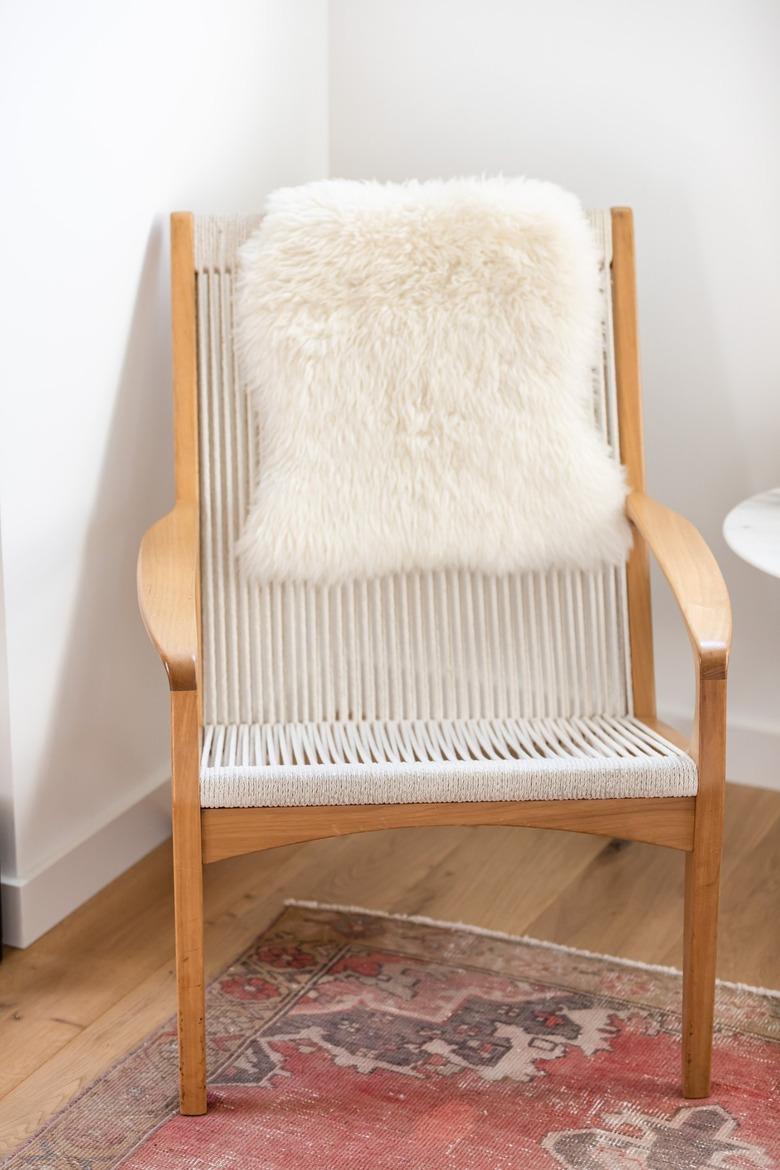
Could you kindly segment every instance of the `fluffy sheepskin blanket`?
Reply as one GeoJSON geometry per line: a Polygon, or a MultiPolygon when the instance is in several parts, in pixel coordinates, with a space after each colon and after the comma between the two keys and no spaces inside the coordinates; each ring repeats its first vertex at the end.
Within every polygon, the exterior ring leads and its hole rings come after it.
{"type": "Polygon", "coordinates": [[[239,548],[245,571],[260,580],[307,579],[319,582],[405,570],[462,567],[494,572],[621,561],[629,545],[623,473],[594,426],[591,366],[600,358],[597,255],[588,222],[576,198],[550,183],[496,178],[397,184],[327,180],[271,194],[261,226],[241,249],[236,311],[237,340],[243,375],[254,398],[259,427],[258,478],[239,548]]]}

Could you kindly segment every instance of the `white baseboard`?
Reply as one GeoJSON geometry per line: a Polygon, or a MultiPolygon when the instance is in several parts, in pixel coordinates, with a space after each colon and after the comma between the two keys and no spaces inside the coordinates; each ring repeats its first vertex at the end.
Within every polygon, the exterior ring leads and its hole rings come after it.
{"type": "Polygon", "coordinates": [[[170,782],[166,781],[157,785],[138,801],[114,817],[80,843],[33,874],[19,878],[2,877],[2,922],[4,943],[17,947],[27,947],[170,835],[170,782]]]}
{"type": "MultiPolygon", "coordinates": [[[[732,783],[780,791],[780,729],[766,726],[758,727],[735,721],[730,721],[728,727],[726,778],[732,783]]],[[[691,717],[667,710],[660,713],[662,721],[686,734],[691,732],[691,717]]]]}

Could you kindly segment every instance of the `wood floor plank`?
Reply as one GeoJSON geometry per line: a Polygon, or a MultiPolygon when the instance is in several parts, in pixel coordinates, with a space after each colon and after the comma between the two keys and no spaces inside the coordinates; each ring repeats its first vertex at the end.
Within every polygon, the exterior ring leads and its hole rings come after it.
{"type": "Polygon", "coordinates": [[[0,1051],[14,1051],[14,1060],[0,1062],[0,1098],[45,1059],[65,1044],[161,962],[170,951],[172,913],[169,890],[170,876],[170,846],[161,846],[25,951],[7,949],[0,971],[0,1051]],[[160,940],[163,950],[155,952],[154,940],[160,940]],[[138,936],[144,936],[144,947],[138,947],[138,936]]]}
{"type": "MultiPolygon", "coordinates": [[[[318,842],[323,860],[321,867],[312,866],[289,896],[337,904],[359,905],[377,909],[391,909],[390,903],[397,892],[412,889],[435,867],[460,847],[468,829],[450,828],[430,830],[414,828],[394,831],[364,834],[318,842]]],[[[310,844],[301,847],[308,851],[310,844]]]]}
{"type": "Polygon", "coordinates": [[[600,953],[615,954],[652,963],[659,962],[682,934],[683,855],[635,843],[615,842],[596,857],[576,882],[528,925],[527,933],[535,937],[600,953]]]}
{"type": "MultiPolygon", "coordinates": [[[[547,940],[647,962],[680,966],[682,959],[683,858],[674,851],[628,842],[618,843],[594,859],[579,881],[529,924],[528,933],[547,940]]],[[[777,822],[780,815],[780,794],[741,786],[728,786],[722,879],[721,940],[738,928],[739,910],[731,910],[731,891],[750,886],[749,872],[761,868],[757,847],[777,822]]],[[[767,969],[774,970],[774,984],[780,983],[780,956],[766,935],[762,942],[758,937],[739,951],[724,945],[719,948],[718,975],[722,978],[767,985],[767,969]]],[[[756,890],[753,904],[756,914],[771,914],[771,884],[756,890]]]]}
{"type": "Polygon", "coordinates": [[[582,872],[604,847],[604,839],[575,833],[557,833],[543,830],[490,827],[461,829],[456,848],[437,866],[431,865],[419,879],[385,894],[383,908],[407,914],[422,914],[445,921],[461,921],[512,933],[524,933],[528,923],[542,907],[554,900],[582,872]]]}

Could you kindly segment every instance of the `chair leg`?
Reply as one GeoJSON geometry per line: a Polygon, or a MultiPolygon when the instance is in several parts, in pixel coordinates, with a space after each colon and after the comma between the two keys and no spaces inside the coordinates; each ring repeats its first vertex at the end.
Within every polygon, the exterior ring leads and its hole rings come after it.
{"type": "Polygon", "coordinates": [[[180,1111],[187,1116],[206,1113],[205,1009],[204,988],[203,917],[202,871],[200,862],[193,863],[193,856],[185,856],[187,849],[174,843],[174,856],[176,968],[179,1056],[180,1111]]]}
{"type": "Polygon", "coordinates": [[[683,1095],[687,1098],[703,1098],[709,1096],[713,1031],[719,882],[720,826],[713,826],[716,843],[711,833],[686,856],[684,930],[682,1048],[683,1095]]]}
{"type": "Polygon", "coordinates": [[[180,1087],[180,1112],[186,1115],[200,1115],[206,1112],[206,1074],[204,964],[203,876],[198,769],[197,703],[195,693],[181,692],[173,696],[172,709],[173,751],[173,850],[175,928],[180,1087]]]}

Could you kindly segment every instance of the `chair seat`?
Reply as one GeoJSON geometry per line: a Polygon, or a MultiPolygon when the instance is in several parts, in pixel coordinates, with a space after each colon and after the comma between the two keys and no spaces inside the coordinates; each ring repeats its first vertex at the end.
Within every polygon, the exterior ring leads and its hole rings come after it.
{"type": "Polygon", "coordinates": [[[246,807],[686,796],[697,793],[697,767],[690,756],[633,716],[593,716],[576,718],[436,720],[222,725],[205,726],[200,771],[202,807],[246,807]]]}

